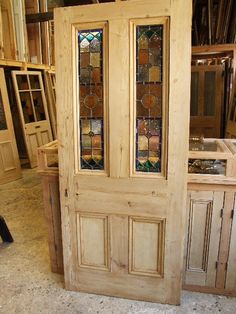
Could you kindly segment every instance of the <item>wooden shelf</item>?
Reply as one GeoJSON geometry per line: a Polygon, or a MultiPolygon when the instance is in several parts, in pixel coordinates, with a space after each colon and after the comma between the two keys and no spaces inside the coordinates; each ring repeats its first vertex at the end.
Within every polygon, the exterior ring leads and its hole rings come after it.
{"type": "Polygon", "coordinates": [[[22,61],[15,60],[9,59],[0,59],[0,66],[17,67],[18,67],[25,70],[30,69],[47,70],[55,70],[55,66],[51,66],[43,64],[38,64],[30,63],[22,61]]]}

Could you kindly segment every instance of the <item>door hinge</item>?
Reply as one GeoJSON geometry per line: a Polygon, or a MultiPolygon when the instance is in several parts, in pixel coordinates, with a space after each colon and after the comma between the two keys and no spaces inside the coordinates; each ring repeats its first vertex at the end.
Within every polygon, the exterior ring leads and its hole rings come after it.
{"type": "Polygon", "coordinates": [[[231,210],[231,219],[235,218],[234,217],[234,210],[235,209],[231,210]]]}
{"type": "Polygon", "coordinates": [[[222,219],[223,215],[224,209],[223,207],[220,211],[220,216],[222,219]]]}

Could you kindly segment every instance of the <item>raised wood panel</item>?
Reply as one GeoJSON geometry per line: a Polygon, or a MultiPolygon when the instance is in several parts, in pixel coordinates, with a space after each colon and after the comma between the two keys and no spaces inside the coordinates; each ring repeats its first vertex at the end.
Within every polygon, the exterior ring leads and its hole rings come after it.
{"type": "Polygon", "coordinates": [[[41,134],[40,132],[41,138],[42,145],[44,145],[50,142],[50,136],[48,130],[44,130],[46,131],[42,131],[41,134]]]}
{"type": "Polygon", "coordinates": [[[36,131],[35,133],[30,133],[32,134],[27,135],[28,141],[29,143],[28,148],[30,151],[30,157],[32,161],[33,165],[37,160],[37,148],[41,146],[41,142],[40,144],[36,131]]]}
{"type": "Polygon", "coordinates": [[[211,222],[213,203],[212,201],[191,200],[190,209],[189,219],[188,240],[187,265],[187,271],[191,271],[206,272],[207,270],[207,265],[209,253],[209,240],[211,228],[211,222]]]}
{"type": "Polygon", "coordinates": [[[164,264],[164,252],[165,230],[165,219],[156,219],[136,217],[130,217],[129,232],[129,272],[139,275],[154,276],[163,276],[164,264]]]}
{"type": "Polygon", "coordinates": [[[12,144],[12,142],[8,141],[10,142],[0,143],[0,151],[2,160],[3,170],[4,172],[9,171],[17,168],[16,162],[14,158],[14,154],[12,144]]]}
{"type": "Polygon", "coordinates": [[[232,291],[236,291],[236,214],[235,216],[236,210],[236,202],[234,202],[234,215],[232,225],[231,235],[230,248],[228,260],[227,274],[226,279],[225,288],[228,290],[232,291]]]}
{"type": "Polygon", "coordinates": [[[87,214],[83,214],[77,213],[77,227],[78,247],[79,267],[89,267],[108,270],[109,268],[109,258],[110,254],[109,245],[109,233],[108,216],[102,215],[87,214]]]}
{"type": "Polygon", "coordinates": [[[216,277],[216,263],[218,258],[221,226],[222,221],[220,215],[220,213],[224,203],[224,192],[202,191],[188,191],[188,203],[187,201],[188,210],[186,232],[187,235],[185,249],[185,265],[184,284],[189,285],[195,285],[211,287],[215,287],[216,277]]]}

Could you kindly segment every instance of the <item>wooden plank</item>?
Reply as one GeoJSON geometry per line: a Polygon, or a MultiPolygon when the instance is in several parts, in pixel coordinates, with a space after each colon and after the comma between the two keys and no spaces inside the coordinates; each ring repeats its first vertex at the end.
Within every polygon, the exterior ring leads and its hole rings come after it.
{"type": "Polygon", "coordinates": [[[33,23],[46,22],[54,19],[53,12],[39,12],[41,13],[27,14],[26,15],[26,23],[28,24],[33,23]]]}
{"type": "Polygon", "coordinates": [[[231,223],[232,223],[231,212],[233,208],[234,204],[234,193],[232,192],[225,192],[225,197],[223,215],[220,244],[218,260],[217,274],[216,281],[216,288],[218,288],[222,289],[225,287],[226,273],[226,265],[228,260],[228,256],[230,243],[231,223]]]}

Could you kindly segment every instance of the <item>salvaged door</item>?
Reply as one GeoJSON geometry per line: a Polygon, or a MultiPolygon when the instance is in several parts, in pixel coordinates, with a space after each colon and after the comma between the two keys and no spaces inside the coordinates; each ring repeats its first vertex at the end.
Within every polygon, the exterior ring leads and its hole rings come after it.
{"type": "Polygon", "coordinates": [[[25,143],[31,167],[37,167],[37,148],[52,141],[52,134],[48,112],[42,78],[41,72],[33,71],[12,71],[12,75],[18,108],[22,127],[23,130],[25,143]]]}
{"type": "Polygon", "coordinates": [[[185,212],[188,139],[188,123],[190,92],[190,59],[191,1],[138,0],[55,9],[58,123],[60,179],[65,281],[67,289],[166,303],[179,304],[180,298],[185,212]]]}
{"type": "Polygon", "coordinates": [[[0,183],[4,183],[18,179],[21,177],[21,171],[19,157],[17,149],[15,137],[12,120],[10,108],[5,80],[4,74],[4,70],[0,68],[0,183]]]}
{"type": "Polygon", "coordinates": [[[203,136],[209,138],[218,138],[222,137],[223,110],[224,100],[223,101],[224,81],[224,65],[212,65],[206,66],[201,65],[197,66],[192,66],[191,85],[191,95],[190,116],[191,114],[190,123],[190,132],[192,136],[203,136]]]}
{"type": "Polygon", "coordinates": [[[14,0],[12,1],[13,7],[14,19],[15,31],[17,46],[17,54],[18,60],[24,61],[28,61],[28,48],[27,33],[25,15],[25,6],[24,1],[14,0]]]}

